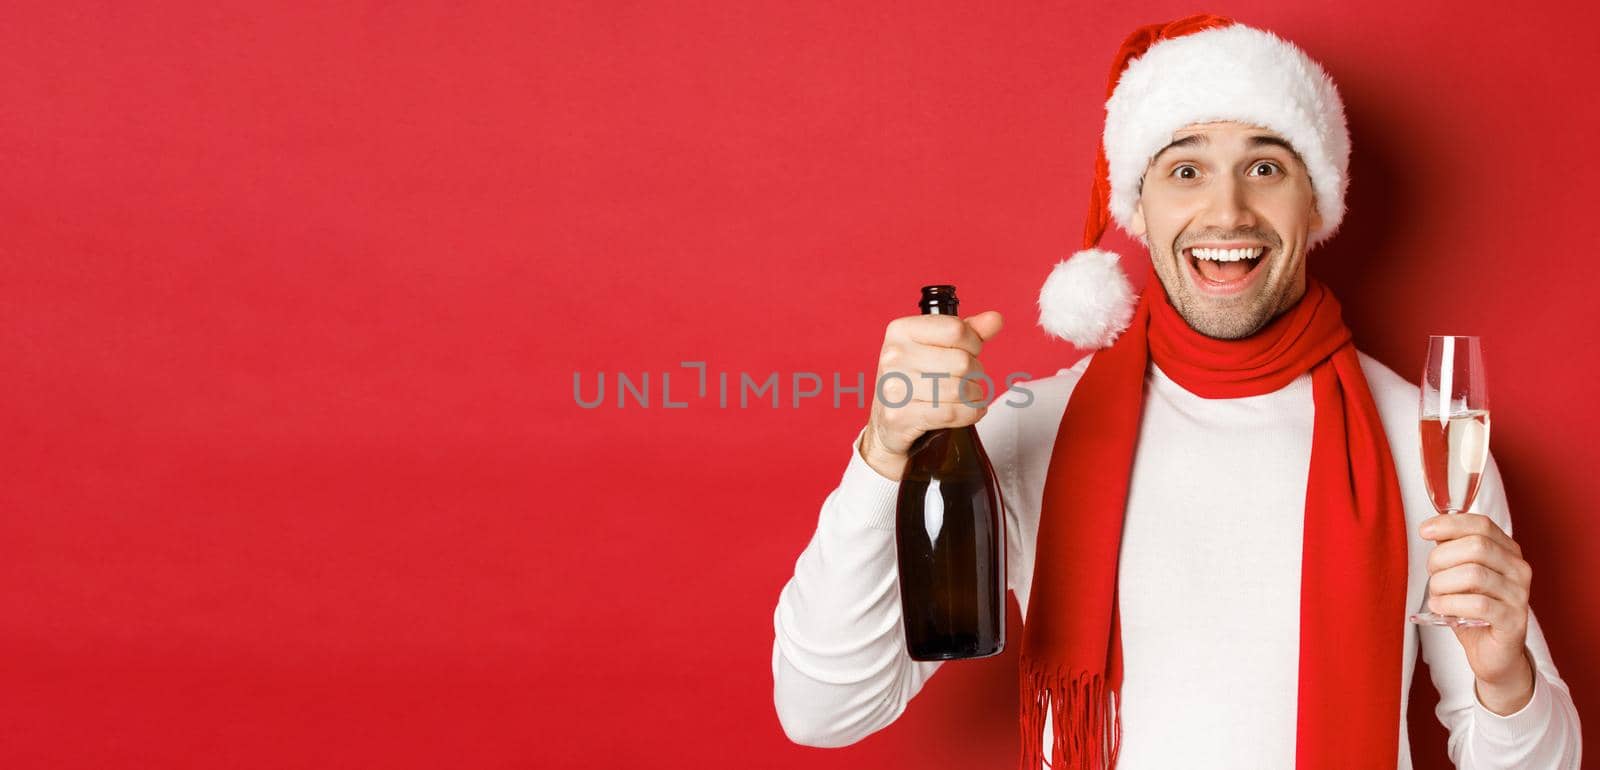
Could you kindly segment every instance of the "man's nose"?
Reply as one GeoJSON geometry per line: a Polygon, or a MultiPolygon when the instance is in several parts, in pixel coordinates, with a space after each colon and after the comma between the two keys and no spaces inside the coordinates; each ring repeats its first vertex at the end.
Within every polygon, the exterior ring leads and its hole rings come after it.
{"type": "Polygon", "coordinates": [[[1222,177],[1212,184],[1207,192],[1207,202],[1203,224],[1211,228],[1230,231],[1237,229],[1253,229],[1256,224],[1256,218],[1246,185],[1236,177],[1230,175],[1222,177]]]}

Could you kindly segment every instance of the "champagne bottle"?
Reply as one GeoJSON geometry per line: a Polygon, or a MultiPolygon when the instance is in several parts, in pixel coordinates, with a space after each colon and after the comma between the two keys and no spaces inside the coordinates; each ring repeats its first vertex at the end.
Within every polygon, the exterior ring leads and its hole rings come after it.
{"type": "MultiPolygon", "coordinates": [[[[980,658],[999,654],[1005,645],[1005,537],[999,486],[974,425],[926,432],[913,443],[898,491],[896,541],[903,621],[909,658],[926,661],[980,658]]],[[[919,306],[923,314],[957,315],[958,300],[953,285],[924,286],[919,306]]],[[[962,381],[953,377],[939,381],[939,401],[960,399],[962,381]]]]}

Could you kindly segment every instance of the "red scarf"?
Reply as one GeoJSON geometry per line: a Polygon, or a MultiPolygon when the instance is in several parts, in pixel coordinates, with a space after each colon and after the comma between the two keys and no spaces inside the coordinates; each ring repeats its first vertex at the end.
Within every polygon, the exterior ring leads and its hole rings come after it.
{"type": "Polygon", "coordinates": [[[1021,770],[1040,770],[1046,705],[1054,709],[1052,769],[1106,770],[1115,766],[1121,734],[1117,710],[1123,673],[1116,585],[1123,518],[1142,410],[1147,361],[1153,361],[1181,387],[1204,398],[1238,398],[1274,392],[1309,370],[1312,376],[1315,416],[1305,509],[1302,562],[1296,767],[1300,770],[1349,767],[1394,768],[1398,752],[1407,570],[1406,525],[1395,471],[1379,416],[1336,299],[1326,287],[1310,277],[1303,299],[1250,338],[1224,341],[1208,338],[1191,329],[1169,302],[1153,272],[1130,326],[1112,346],[1096,353],[1072,394],[1059,426],[1044,488],[1034,574],[1021,651],[1021,770]]]}

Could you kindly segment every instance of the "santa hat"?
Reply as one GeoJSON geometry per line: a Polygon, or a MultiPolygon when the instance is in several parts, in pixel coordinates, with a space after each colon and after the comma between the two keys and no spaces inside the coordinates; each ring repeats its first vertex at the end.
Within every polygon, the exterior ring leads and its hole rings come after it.
{"type": "Polygon", "coordinates": [[[1144,173],[1152,157],[1170,142],[1175,131],[1191,124],[1218,121],[1237,121],[1273,130],[1286,139],[1301,156],[1309,172],[1322,224],[1308,235],[1312,247],[1334,234],[1343,217],[1350,145],[1342,101],[1330,76],[1298,47],[1268,32],[1233,22],[1230,18],[1205,14],[1139,28],[1123,43],[1111,71],[1103,142],[1098,154],[1082,250],[1056,265],[1039,294],[1040,324],[1046,331],[1079,347],[1091,349],[1109,346],[1131,321],[1136,297],[1115,253],[1097,248],[1110,218],[1129,235],[1144,173]]]}

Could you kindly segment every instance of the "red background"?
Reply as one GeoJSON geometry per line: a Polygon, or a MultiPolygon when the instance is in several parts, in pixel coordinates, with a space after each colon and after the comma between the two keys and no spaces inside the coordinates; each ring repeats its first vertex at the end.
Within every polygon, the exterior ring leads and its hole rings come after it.
{"type": "MultiPolygon", "coordinates": [[[[703,359],[714,373],[872,372],[884,323],[913,310],[918,285],[957,282],[968,310],[1001,309],[1010,325],[983,354],[990,372],[1051,373],[1077,356],[1034,326],[1037,286],[1080,235],[1110,56],[1134,25],[1194,12],[1189,4],[743,3],[328,4],[277,13],[230,1],[133,11],[121,3],[40,3],[8,8],[0,28],[0,372],[6,395],[0,414],[0,765],[8,767],[771,767],[1010,767],[1015,753],[1013,655],[945,668],[897,723],[852,748],[822,751],[788,744],[772,711],[771,612],[866,410],[821,399],[739,410],[692,397],[678,361],[703,359]],[[578,408],[572,378],[652,372],[652,408],[578,408]],[[670,370],[686,409],[660,409],[659,372],[670,370]]],[[[1596,303],[1594,18],[1535,4],[1357,2],[1332,8],[1243,2],[1209,8],[1286,35],[1324,63],[1343,89],[1355,138],[1349,215],[1342,233],[1313,255],[1312,270],[1333,284],[1364,349],[1413,378],[1429,332],[1483,334],[1494,388],[1496,455],[1506,474],[1519,538],[1537,572],[1533,601],[1595,744],[1600,678],[1588,665],[1600,640],[1600,530],[1594,512],[1596,303]]],[[[1419,669],[1411,720],[1418,768],[1447,768],[1431,683],[1419,669]]],[[[1115,235],[1107,242],[1142,265],[1135,245],[1115,235]]]]}

